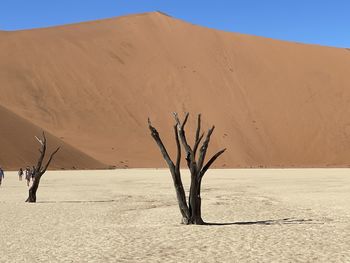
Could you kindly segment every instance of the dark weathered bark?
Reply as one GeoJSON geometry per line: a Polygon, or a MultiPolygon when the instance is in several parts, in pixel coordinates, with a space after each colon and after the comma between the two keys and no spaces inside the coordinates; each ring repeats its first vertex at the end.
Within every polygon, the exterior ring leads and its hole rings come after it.
{"type": "Polygon", "coordinates": [[[26,201],[26,202],[35,203],[36,201],[36,193],[38,189],[40,181],[42,176],[46,171],[50,164],[54,156],[58,151],[59,147],[54,151],[51,154],[45,166],[43,166],[43,161],[45,157],[47,144],[47,143],[44,131],[42,135],[43,137],[42,139],[36,138],[40,144],[40,150],[39,148],[40,155],[36,167],[35,165],[34,174],[34,179],[32,185],[29,189],[29,195],[26,201]]]}
{"type": "Polygon", "coordinates": [[[162,154],[167,163],[171,173],[176,193],[178,203],[180,211],[182,215],[182,222],[186,224],[189,217],[189,212],[186,201],[186,197],[184,188],[182,183],[180,171],[181,149],[177,132],[176,126],[174,126],[175,136],[177,147],[177,155],[176,166],[172,161],[168,153],[159,136],[158,132],[151,124],[150,120],[148,118],[149,127],[151,131],[151,134],[154,139],[159,147],[162,154]]]}
{"type": "Polygon", "coordinates": [[[166,149],[159,136],[158,132],[151,124],[150,120],[148,119],[149,126],[152,136],[156,142],[171,172],[176,192],[179,207],[183,218],[182,222],[186,224],[195,224],[199,225],[204,223],[201,216],[201,197],[200,192],[202,179],[205,173],[215,161],[226,149],[221,150],[217,153],[204,165],[204,162],[210,139],[210,137],[214,130],[214,126],[209,130],[205,140],[200,148],[198,162],[196,159],[196,153],[200,143],[205,134],[203,132],[200,136],[201,122],[201,114],[198,115],[197,123],[197,127],[193,149],[191,147],[188,143],[184,129],[190,114],[187,113],[183,122],[181,122],[177,114],[173,113],[176,123],[174,127],[175,133],[175,139],[177,147],[177,153],[176,166],[172,161],[166,149]],[[180,168],[181,149],[180,140],[185,150],[186,155],[185,158],[191,174],[191,181],[188,202],[186,200],[186,196],[181,179],[180,168]]]}
{"type": "Polygon", "coordinates": [[[36,177],[33,182],[32,186],[29,189],[29,195],[26,201],[26,202],[35,203],[36,201],[36,193],[38,189],[40,181],[40,177],[36,177]]]}

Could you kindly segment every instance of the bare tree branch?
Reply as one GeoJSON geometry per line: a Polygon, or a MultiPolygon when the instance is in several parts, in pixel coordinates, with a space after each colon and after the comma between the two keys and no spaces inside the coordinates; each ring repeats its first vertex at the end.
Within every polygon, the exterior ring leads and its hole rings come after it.
{"type": "Polygon", "coordinates": [[[187,122],[189,115],[189,113],[186,113],[185,118],[182,124],[181,125],[181,121],[180,121],[177,113],[175,112],[173,112],[173,114],[177,124],[179,125],[179,129],[182,129],[183,130],[187,122]]]}
{"type": "Polygon", "coordinates": [[[179,136],[184,147],[186,152],[186,158],[188,161],[188,158],[193,156],[193,152],[190,146],[187,142],[187,140],[184,129],[186,123],[188,119],[189,113],[187,113],[185,119],[183,123],[181,125],[181,122],[178,117],[178,115],[177,113],[173,113],[175,120],[178,125],[177,124],[179,135],[179,136]]]}
{"type": "Polygon", "coordinates": [[[46,138],[45,133],[46,132],[42,131],[43,141],[43,142],[46,146],[46,138]]]}
{"type": "Polygon", "coordinates": [[[167,163],[170,169],[175,167],[173,162],[170,157],[161,139],[157,130],[153,127],[149,118],[148,117],[148,122],[149,128],[151,132],[151,136],[153,137],[157,144],[160,149],[161,153],[162,153],[163,157],[167,163]]]}
{"type": "Polygon", "coordinates": [[[54,155],[57,153],[60,148],[59,146],[55,151],[52,152],[49,159],[44,168],[41,172],[42,174],[45,173],[52,160],[54,155]]]}
{"type": "Polygon", "coordinates": [[[215,126],[212,126],[212,128],[208,130],[208,132],[205,141],[203,143],[202,147],[200,149],[200,153],[198,163],[198,170],[200,171],[202,169],[206,154],[210,139],[211,135],[213,132],[215,128],[215,126]]]}
{"type": "Polygon", "coordinates": [[[201,126],[201,114],[198,114],[197,121],[197,127],[195,141],[196,143],[199,139],[200,132],[201,126]]]}
{"type": "Polygon", "coordinates": [[[226,148],[223,149],[218,152],[213,156],[211,158],[203,168],[200,172],[200,176],[201,178],[203,177],[205,173],[215,161],[221,154],[225,152],[226,148]]]}
{"type": "Polygon", "coordinates": [[[181,146],[179,141],[178,130],[177,126],[179,124],[174,125],[174,130],[176,143],[177,149],[177,155],[175,168],[178,172],[180,168],[181,156],[181,146]]]}
{"type": "Polygon", "coordinates": [[[36,136],[34,136],[41,145],[43,145],[43,141],[36,136]]]}
{"type": "Polygon", "coordinates": [[[199,145],[201,141],[204,136],[204,132],[203,132],[200,137],[199,137],[195,143],[193,150],[193,154],[195,158],[196,154],[196,153],[199,145]]]}
{"type": "Polygon", "coordinates": [[[198,114],[197,121],[197,127],[196,131],[195,140],[193,148],[193,156],[195,160],[195,158],[198,146],[200,142],[204,135],[204,134],[203,132],[201,136],[200,137],[201,123],[201,114],[198,114]]]}
{"type": "Polygon", "coordinates": [[[39,150],[41,154],[40,154],[36,167],[36,168],[39,172],[41,169],[43,160],[45,156],[46,150],[46,139],[44,131],[42,132],[43,136],[43,139],[40,139],[35,136],[41,145],[41,148],[39,150]]]}

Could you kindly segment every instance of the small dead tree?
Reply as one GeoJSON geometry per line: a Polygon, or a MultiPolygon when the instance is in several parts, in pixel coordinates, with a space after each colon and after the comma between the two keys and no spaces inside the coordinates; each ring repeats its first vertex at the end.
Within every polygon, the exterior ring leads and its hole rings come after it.
{"type": "Polygon", "coordinates": [[[204,141],[200,148],[199,146],[204,136],[204,133],[201,134],[201,114],[198,115],[196,133],[193,148],[188,144],[184,129],[190,113],[187,113],[182,124],[176,112],[174,114],[175,121],[174,130],[175,138],[177,149],[177,153],[176,162],[174,163],[171,159],[161,139],[157,130],[152,125],[150,119],[148,119],[149,128],[151,132],[151,135],[157,144],[170,170],[172,177],[176,193],[178,203],[182,217],[182,224],[194,224],[199,225],[204,224],[201,214],[201,184],[203,176],[214,162],[226,149],[221,150],[211,157],[208,162],[204,164],[205,159],[210,139],[215,127],[210,128],[207,133],[204,141]],[[191,175],[191,181],[188,202],[187,201],[185,192],[181,178],[180,168],[181,154],[181,144],[183,145],[186,154],[185,158],[191,175]],[[198,160],[196,157],[198,147],[199,149],[199,153],[198,160]]]}
{"type": "Polygon", "coordinates": [[[43,161],[45,157],[47,145],[47,142],[46,137],[44,131],[42,134],[42,140],[35,136],[35,137],[38,141],[40,143],[40,147],[39,149],[40,155],[37,164],[34,168],[34,176],[32,185],[29,189],[29,195],[26,201],[27,202],[31,203],[35,203],[36,201],[36,193],[38,189],[40,181],[42,176],[46,171],[52,160],[54,155],[58,152],[59,148],[59,147],[54,151],[51,154],[46,164],[46,165],[43,166],[43,161]]]}

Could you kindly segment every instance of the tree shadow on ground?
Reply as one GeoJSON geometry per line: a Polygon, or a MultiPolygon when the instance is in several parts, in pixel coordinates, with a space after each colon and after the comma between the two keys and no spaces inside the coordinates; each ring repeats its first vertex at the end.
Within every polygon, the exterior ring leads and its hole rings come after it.
{"type": "Polygon", "coordinates": [[[324,224],[323,222],[315,221],[311,219],[301,219],[289,218],[285,218],[283,219],[271,220],[251,221],[235,222],[223,223],[219,223],[207,222],[203,224],[205,225],[212,226],[216,226],[235,225],[275,225],[294,224],[324,224]]]}
{"type": "Polygon", "coordinates": [[[114,202],[121,201],[119,200],[64,200],[62,201],[39,201],[36,203],[105,203],[114,202]]]}

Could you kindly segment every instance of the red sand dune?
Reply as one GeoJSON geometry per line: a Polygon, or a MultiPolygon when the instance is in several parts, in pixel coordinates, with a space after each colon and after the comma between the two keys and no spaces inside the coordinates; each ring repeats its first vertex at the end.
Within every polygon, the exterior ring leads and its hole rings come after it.
{"type": "MultiPolygon", "coordinates": [[[[68,162],[78,162],[84,153],[105,164],[132,167],[160,167],[166,165],[151,138],[147,126],[147,119],[149,115],[170,149],[174,149],[172,112],[176,111],[182,114],[187,111],[191,113],[188,135],[192,137],[196,113],[202,113],[205,127],[215,124],[217,128],[213,134],[210,149],[211,153],[223,147],[229,148],[217,163],[215,167],[271,167],[348,166],[350,162],[350,50],[279,41],[265,38],[218,31],[190,24],[157,12],[50,28],[0,33],[0,73],[1,105],[35,125],[62,139],[64,143],[80,150],[75,157],[62,159],[62,165],[69,166],[68,162]]],[[[7,165],[15,165],[28,160],[29,154],[19,155],[15,144],[7,143],[2,149],[0,159],[7,165]]],[[[23,134],[25,143],[32,143],[34,136],[23,134]]],[[[4,140],[15,141],[11,134],[6,139],[1,128],[0,135],[4,140]]],[[[2,127],[9,124],[2,117],[1,122],[2,127]]],[[[89,167],[101,165],[92,161],[89,167]]]]}
{"type": "MultiPolygon", "coordinates": [[[[40,148],[35,136],[41,137],[42,133],[42,129],[36,126],[13,113],[0,106],[1,133],[0,142],[2,152],[0,156],[0,164],[4,166],[7,169],[17,169],[36,164],[39,154],[38,149],[40,148]]],[[[92,168],[105,168],[106,165],[88,156],[79,150],[75,149],[49,133],[46,133],[48,147],[47,152],[47,158],[56,147],[60,146],[61,148],[59,152],[55,155],[55,159],[52,162],[51,168],[83,169],[92,168]]]]}

